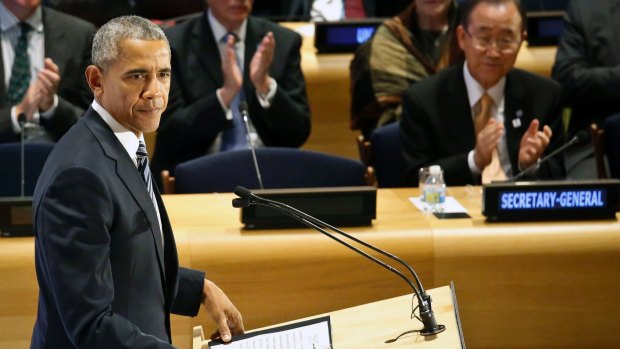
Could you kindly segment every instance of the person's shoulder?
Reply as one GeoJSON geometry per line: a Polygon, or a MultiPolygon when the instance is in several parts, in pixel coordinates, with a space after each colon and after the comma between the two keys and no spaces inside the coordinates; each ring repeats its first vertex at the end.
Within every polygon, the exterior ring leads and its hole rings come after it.
{"type": "Polygon", "coordinates": [[[165,29],[164,31],[168,39],[171,43],[178,41],[187,36],[187,35],[190,32],[195,30],[193,29],[200,25],[201,21],[203,20],[204,12],[201,12],[189,17],[184,20],[177,23],[171,27],[165,29]]]}
{"type": "Polygon", "coordinates": [[[285,27],[277,23],[259,17],[251,16],[248,19],[248,23],[262,32],[267,32],[271,31],[276,38],[287,38],[292,39],[297,38],[301,38],[300,34],[293,30],[285,27]]]}
{"type": "Polygon", "coordinates": [[[407,91],[413,94],[430,95],[438,93],[439,89],[447,86],[454,88],[455,84],[459,79],[460,76],[462,81],[463,68],[463,64],[454,65],[442,70],[435,74],[427,77],[419,81],[414,83],[408,87],[407,91]]]}
{"type": "Polygon", "coordinates": [[[558,82],[550,78],[518,68],[513,68],[509,73],[509,79],[513,79],[518,80],[529,86],[534,86],[546,88],[554,90],[560,90],[562,86],[558,82]]]}
{"type": "Polygon", "coordinates": [[[46,18],[54,22],[70,28],[76,32],[95,32],[96,28],[94,24],[78,17],[58,11],[48,7],[44,6],[42,7],[44,20],[46,22],[46,18]]]}

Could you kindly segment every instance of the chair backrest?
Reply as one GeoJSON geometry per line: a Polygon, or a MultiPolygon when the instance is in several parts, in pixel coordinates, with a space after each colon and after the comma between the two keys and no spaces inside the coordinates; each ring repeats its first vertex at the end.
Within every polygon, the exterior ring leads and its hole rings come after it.
{"type": "Polygon", "coordinates": [[[604,135],[605,152],[607,156],[611,178],[620,178],[620,113],[609,116],[603,121],[604,135]]]}
{"type": "MultiPolygon", "coordinates": [[[[5,143],[0,145],[0,161],[3,165],[0,171],[0,196],[6,197],[9,196],[19,196],[21,189],[21,152],[20,143],[5,143]]],[[[47,158],[54,146],[54,143],[26,143],[24,146],[24,180],[25,178],[24,193],[27,196],[32,196],[39,176],[47,158]]]]}
{"type": "Polygon", "coordinates": [[[401,187],[405,186],[405,180],[406,164],[402,152],[401,146],[399,122],[395,122],[376,129],[372,133],[370,139],[371,161],[379,187],[387,188],[392,187],[401,187]]]}
{"type": "MultiPolygon", "coordinates": [[[[365,177],[366,171],[365,166],[359,161],[349,159],[313,151],[291,148],[265,147],[256,149],[257,160],[265,189],[353,186],[361,186],[366,185],[365,177]]],[[[259,185],[250,150],[239,150],[208,155],[179,164],[175,169],[175,193],[184,193],[232,192],[236,186],[240,185],[250,189],[258,189],[259,185]]]]}

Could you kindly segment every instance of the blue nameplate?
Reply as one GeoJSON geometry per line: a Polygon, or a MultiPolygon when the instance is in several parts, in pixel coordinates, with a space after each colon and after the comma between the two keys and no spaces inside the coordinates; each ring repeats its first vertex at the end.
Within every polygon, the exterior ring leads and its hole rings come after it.
{"type": "Polygon", "coordinates": [[[608,180],[574,181],[507,182],[501,182],[483,185],[483,194],[482,213],[490,221],[588,220],[597,219],[615,219],[619,206],[620,180],[612,179],[608,180]]]}

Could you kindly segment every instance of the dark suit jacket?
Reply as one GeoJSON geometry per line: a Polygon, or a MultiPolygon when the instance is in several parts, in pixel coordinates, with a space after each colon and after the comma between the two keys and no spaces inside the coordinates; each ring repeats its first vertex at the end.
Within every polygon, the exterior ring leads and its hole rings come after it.
{"type": "MultiPolygon", "coordinates": [[[[216,96],[216,90],[223,85],[223,78],[220,55],[205,13],[175,26],[167,33],[172,51],[172,80],[168,107],[162,118],[157,137],[156,148],[152,164],[153,172],[157,174],[164,169],[173,170],[178,163],[204,155],[219,133],[231,126],[216,96]]],[[[250,117],[257,132],[266,146],[300,147],[310,134],[310,113],[306,95],[305,82],[300,65],[300,55],[301,37],[297,33],[264,20],[250,17],[248,21],[245,48],[244,91],[248,102],[250,117]],[[260,106],[255,90],[249,79],[249,64],[262,37],[269,31],[273,32],[276,43],[273,63],[269,73],[279,84],[270,108],[264,109],[260,106]]]]}
{"type": "Polygon", "coordinates": [[[565,20],[566,27],[558,47],[555,63],[552,70],[552,76],[563,85],[566,104],[572,108],[571,118],[569,128],[569,136],[580,130],[585,129],[593,122],[599,122],[609,115],[620,112],[620,0],[601,0],[594,3],[587,0],[574,0],[569,3],[566,11],[565,20]]]}
{"type": "Polygon", "coordinates": [[[93,109],[89,109],[75,126],[59,141],[50,155],[38,181],[33,198],[36,270],[40,289],[37,320],[34,327],[31,348],[170,348],[170,312],[193,316],[197,313],[202,297],[204,273],[179,268],[174,238],[164,205],[158,193],[157,197],[163,228],[163,243],[155,209],[142,178],[133,162],[111,130],[93,109]]]}
{"type": "MultiPolygon", "coordinates": [[[[446,183],[452,185],[479,184],[481,179],[472,177],[467,161],[468,153],[476,146],[475,133],[463,73],[463,64],[448,68],[441,72],[411,86],[403,95],[403,116],[401,120],[401,138],[403,146],[403,154],[408,165],[407,180],[410,185],[417,185],[418,168],[435,164],[442,166],[446,183]]],[[[545,153],[549,153],[563,143],[561,123],[560,86],[555,82],[518,69],[514,69],[507,75],[505,91],[505,128],[509,154],[514,174],[518,173],[518,155],[520,139],[533,118],[538,118],[542,125],[549,125],[553,132],[552,140],[545,153]],[[513,127],[512,120],[521,115],[521,126],[517,128],[513,127]]],[[[536,175],[540,178],[564,178],[564,173],[562,157],[556,157],[541,166],[536,175]]]]}
{"type": "MultiPolygon", "coordinates": [[[[41,118],[41,122],[45,129],[57,140],[77,121],[92,100],[92,93],[87,84],[85,77],[85,69],[90,63],[92,40],[95,30],[93,25],[80,19],[43,7],[44,46],[45,56],[51,58],[59,67],[61,79],[57,94],[59,99],[57,108],[49,120],[41,118]]],[[[4,83],[4,69],[2,69],[2,57],[0,57],[0,95],[0,142],[14,142],[19,141],[19,135],[14,133],[10,115],[11,105],[8,99],[7,88],[4,83]]]]}

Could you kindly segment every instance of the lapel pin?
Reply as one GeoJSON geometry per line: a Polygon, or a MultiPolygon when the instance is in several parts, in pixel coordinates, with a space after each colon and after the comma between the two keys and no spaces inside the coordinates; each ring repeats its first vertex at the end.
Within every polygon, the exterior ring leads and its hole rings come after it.
{"type": "Polygon", "coordinates": [[[515,117],[512,121],[513,128],[517,128],[521,127],[521,122],[520,118],[523,116],[523,112],[520,108],[516,113],[516,119],[515,117]]]}

